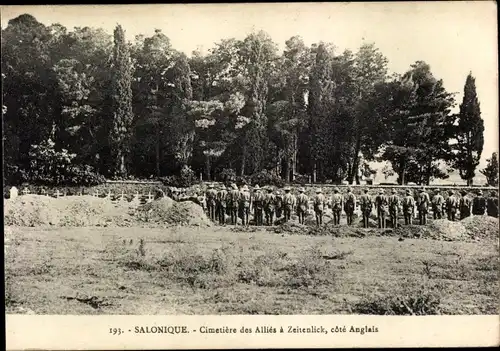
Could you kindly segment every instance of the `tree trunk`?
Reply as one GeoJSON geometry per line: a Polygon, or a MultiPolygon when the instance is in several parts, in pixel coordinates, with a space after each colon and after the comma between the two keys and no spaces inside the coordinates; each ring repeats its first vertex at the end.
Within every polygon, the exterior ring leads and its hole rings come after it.
{"type": "Polygon", "coordinates": [[[119,151],[119,157],[118,155],[119,163],[119,172],[120,176],[125,177],[127,174],[126,166],[125,161],[125,156],[123,152],[121,151],[119,151]]]}
{"type": "Polygon", "coordinates": [[[160,175],[160,134],[159,129],[161,128],[157,128],[156,139],[155,151],[156,157],[156,173],[159,178],[160,175]]]}
{"type": "Polygon", "coordinates": [[[361,146],[361,135],[362,134],[358,133],[356,141],[353,163],[350,174],[349,173],[348,180],[349,184],[353,183],[354,178],[356,178],[356,183],[359,184],[359,177],[358,173],[359,163],[359,154],[361,146]]]}
{"type": "Polygon", "coordinates": [[[406,160],[404,160],[403,163],[401,170],[400,178],[401,182],[401,185],[405,185],[406,183],[405,179],[406,167],[406,160]]]}
{"type": "Polygon", "coordinates": [[[205,163],[206,169],[207,181],[211,181],[211,167],[210,156],[208,155],[206,155],[205,163]]]}
{"type": "Polygon", "coordinates": [[[313,167],[313,172],[312,183],[316,183],[317,171],[317,164],[315,161],[313,167]]]}
{"type": "Polygon", "coordinates": [[[287,158],[285,164],[285,179],[288,184],[290,181],[290,168],[291,170],[290,163],[291,163],[289,158],[287,158]]]}
{"type": "Polygon", "coordinates": [[[245,172],[245,168],[247,153],[247,148],[245,144],[243,144],[242,149],[242,159],[241,163],[240,176],[244,176],[245,172]]]}

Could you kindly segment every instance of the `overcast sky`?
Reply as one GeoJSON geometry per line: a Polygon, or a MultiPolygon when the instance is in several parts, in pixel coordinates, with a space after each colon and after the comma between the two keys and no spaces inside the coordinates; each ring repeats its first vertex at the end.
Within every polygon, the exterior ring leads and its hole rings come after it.
{"type": "Polygon", "coordinates": [[[364,41],[373,42],[389,60],[389,68],[392,72],[403,73],[418,59],[429,63],[435,77],[444,81],[445,88],[451,92],[457,92],[457,108],[462,98],[465,79],[470,70],[476,79],[477,91],[481,105],[482,116],[485,121],[485,142],[481,167],[494,151],[498,151],[498,97],[497,30],[496,3],[487,1],[469,2],[333,3],[220,4],[158,5],[42,6],[1,6],[1,24],[4,29],[9,20],[25,13],[31,14],[40,22],[46,25],[59,23],[70,29],[76,26],[101,27],[111,34],[116,24],[121,24],[126,32],[127,39],[132,40],[136,34],[152,35],[155,29],[160,29],[169,37],[174,48],[189,54],[198,47],[207,50],[221,39],[234,37],[240,40],[253,30],[264,30],[283,48],[285,41],[295,35],[300,35],[308,45],[321,41],[331,42],[341,50],[348,49],[355,51],[364,41]]]}

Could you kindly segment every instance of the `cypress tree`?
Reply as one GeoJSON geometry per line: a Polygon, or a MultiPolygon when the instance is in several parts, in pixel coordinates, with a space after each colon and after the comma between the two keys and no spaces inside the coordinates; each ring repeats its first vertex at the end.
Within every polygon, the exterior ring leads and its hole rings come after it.
{"type": "Polygon", "coordinates": [[[114,175],[123,177],[127,175],[126,162],[126,157],[129,150],[130,128],[133,119],[132,104],[132,91],[131,87],[132,77],[132,67],[128,45],[125,40],[125,32],[119,24],[114,31],[114,43],[111,90],[112,127],[111,125],[110,137],[113,166],[113,171],[114,175]]]}
{"type": "Polygon", "coordinates": [[[465,83],[463,100],[460,105],[460,109],[458,117],[457,138],[457,149],[455,165],[459,172],[462,179],[466,180],[469,187],[472,183],[475,174],[475,170],[479,163],[484,143],[484,122],[481,116],[480,105],[476,92],[475,79],[470,72],[465,83]]]}

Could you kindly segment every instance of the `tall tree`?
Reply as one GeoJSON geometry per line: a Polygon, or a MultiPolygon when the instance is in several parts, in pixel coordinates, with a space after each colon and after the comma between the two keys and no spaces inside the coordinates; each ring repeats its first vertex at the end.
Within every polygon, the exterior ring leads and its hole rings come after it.
{"type": "Polygon", "coordinates": [[[472,185],[473,179],[475,175],[475,170],[479,164],[484,144],[484,122],[481,116],[480,105],[476,91],[475,79],[470,72],[466,79],[463,98],[458,116],[457,141],[456,145],[457,149],[455,160],[455,165],[459,171],[461,178],[467,181],[468,186],[472,185]]]}
{"type": "Polygon", "coordinates": [[[132,92],[131,88],[132,78],[132,68],[129,49],[129,46],[125,39],[125,32],[119,24],[114,31],[114,41],[111,92],[112,125],[110,133],[111,149],[113,161],[113,167],[112,171],[115,176],[127,176],[127,168],[126,161],[129,150],[130,130],[133,118],[132,103],[132,92]]]}

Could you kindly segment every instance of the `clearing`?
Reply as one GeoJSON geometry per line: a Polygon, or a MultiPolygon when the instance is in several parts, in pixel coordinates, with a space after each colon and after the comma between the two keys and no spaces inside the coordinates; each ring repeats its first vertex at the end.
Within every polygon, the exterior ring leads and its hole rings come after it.
{"type": "Polygon", "coordinates": [[[329,235],[313,236],[254,228],[236,231],[228,226],[151,228],[136,225],[128,227],[29,227],[13,226],[5,227],[6,313],[57,314],[376,314],[498,314],[500,297],[498,282],[499,263],[498,252],[498,235],[494,234],[474,241],[448,241],[396,236],[341,237],[329,235]]]}

